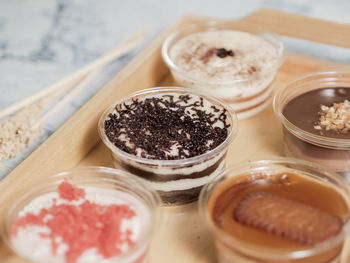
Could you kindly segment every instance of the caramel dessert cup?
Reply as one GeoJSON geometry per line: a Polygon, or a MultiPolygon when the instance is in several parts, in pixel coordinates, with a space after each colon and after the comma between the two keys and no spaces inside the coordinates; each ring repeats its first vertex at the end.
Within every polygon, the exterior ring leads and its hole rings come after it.
{"type": "Polygon", "coordinates": [[[140,91],[120,100],[107,109],[100,118],[99,125],[99,132],[103,142],[110,150],[116,167],[120,166],[124,169],[148,181],[157,190],[165,204],[183,204],[192,202],[197,200],[201,188],[223,170],[225,163],[225,158],[228,146],[237,133],[237,120],[234,112],[225,104],[219,100],[200,93],[173,87],[161,87],[140,91]]]}
{"type": "Polygon", "coordinates": [[[86,167],[43,178],[24,189],[23,194],[6,208],[6,218],[2,227],[3,239],[7,244],[18,256],[37,263],[110,263],[114,262],[129,263],[143,263],[147,262],[151,238],[156,226],[159,222],[160,212],[158,206],[160,202],[159,196],[147,183],[132,175],[125,172],[110,168],[98,167],[86,167]]]}
{"type": "Polygon", "coordinates": [[[282,42],[276,35],[268,33],[263,29],[250,25],[242,20],[234,21],[210,21],[189,26],[169,36],[162,46],[162,53],[163,59],[170,69],[174,79],[179,85],[209,93],[227,102],[237,114],[239,119],[247,118],[258,113],[270,104],[273,89],[272,85],[276,72],[284,59],[284,46],[282,42]]]}
{"type": "Polygon", "coordinates": [[[218,262],[225,263],[341,263],[344,240],[349,231],[350,200],[349,190],[343,177],[325,168],[309,162],[286,158],[281,159],[254,161],[232,167],[222,173],[202,189],[199,201],[200,212],[212,232],[217,250],[218,262]]]}
{"type": "Polygon", "coordinates": [[[283,126],[283,135],[286,155],[318,163],[340,173],[350,181],[350,76],[350,72],[323,72],[305,76],[292,82],[276,94],[274,100],[274,111],[281,122],[283,126]]]}

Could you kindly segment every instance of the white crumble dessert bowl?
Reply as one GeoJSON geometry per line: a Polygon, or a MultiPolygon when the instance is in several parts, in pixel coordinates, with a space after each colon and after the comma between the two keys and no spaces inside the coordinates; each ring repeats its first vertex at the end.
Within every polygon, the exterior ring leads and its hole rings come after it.
{"type": "Polygon", "coordinates": [[[223,21],[215,20],[192,25],[174,33],[167,38],[162,47],[162,53],[163,59],[169,68],[175,81],[180,85],[189,88],[197,89],[211,94],[227,102],[237,114],[239,119],[250,117],[260,112],[270,104],[273,88],[272,84],[278,69],[284,60],[284,46],[282,42],[276,35],[268,33],[263,29],[250,25],[242,20],[223,21]]]}
{"type": "Polygon", "coordinates": [[[160,218],[159,204],[160,200],[159,196],[147,183],[132,175],[116,169],[103,167],[85,167],[43,178],[27,187],[22,195],[6,207],[7,216],[2,224],[3,240],[17,255],[32,262],[41,263],[110,263],[114,262],[129,263],[142,263],[147,262],[151,237],[160,218]]]}
{"type": "Polygon", "coordinates": [[[237,133],[238,123],[235,113],[223,102],[215,98],[202,93],[176,87],[158,87],[140,91],[123,98],[107,108],[99,120],[98,129],[103,142],[111,152],[115,167],[119,167],[148,181],[152,186],[159,193],[164,204],[169,205],[175,205],[184,204],[196,201],[202,187],[216,176],[224,168],[227,149],[231,141],[237,133]]]}

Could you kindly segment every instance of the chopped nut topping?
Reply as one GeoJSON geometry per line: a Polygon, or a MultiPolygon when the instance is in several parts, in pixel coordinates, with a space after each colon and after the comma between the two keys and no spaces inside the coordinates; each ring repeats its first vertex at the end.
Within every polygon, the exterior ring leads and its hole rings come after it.
{"type": "Polygon", "coordinates": [[[0,170],[2,167],[2,163],[7,160],[16,156],[22,152],[29,144],[42,135],[44,130],[42,125],[37,125],[37,120],[40,113],[47,104],[47,101],[43,101],[30,105],[22,109],[12,116],[0,121],[0,170]]]}
{"type": "Polygon", "coordinates": [[[345,134],[350,131],[350,100],[346,100],[341,103],[335,103],[330,107],[323,105],[320,106],[320,111],[319,113],[320,117],[318,123],[314,127],[314,129],[319,130],[325,129],[327,131],[331,130],[336,132],[345,134]]]}

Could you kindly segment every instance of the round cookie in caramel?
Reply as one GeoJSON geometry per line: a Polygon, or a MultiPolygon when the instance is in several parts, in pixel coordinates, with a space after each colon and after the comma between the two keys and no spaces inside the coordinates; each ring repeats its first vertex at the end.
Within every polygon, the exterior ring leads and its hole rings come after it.
{"type": "Polygon", "coordinates": [[[343,240],[348,230],[350,210],[348,191],[344,185],[346,181],[335,173],[330,172],[326,169],[322,173],[321,168],[309,163],[291,159],[277,159],[269,161],[259,161],[238,165],[219,175],[216,179],[203,189],[200,199],[201,210],[205,215],[213,232],[215,243],[218,250],[219,262],[228,262],[255,263],[260,262],[277,263],[325,263],[338,262],[342,252],[343,240]]]}
{"type": "Polygon", "coordinates": [[[102,139],[112,152],[115,164],[149,181],[154,188],[159,192],[164,202],[168,204],[179,204],[191,202],[197,200],[199,192],[203,185],[216,176],[224,168],[227,145],[237,130],[237,122],[228,107],[218,100],[207,96],[175,88],[160,88],[142,91],[118,102],[108,109],[101,118],[99,126],[102,139]]]}
{"type": "Polygon", "coordinates": [[[213,220],[218,226],[237,238],[249,243],[279,249],[296,250],[322,242],[339,233],[345,220],[349,214],[349,208],[340,193],[324,184],[318,183],[294,173],[286,173],[276,174],[259,174],[243,175],[227,182],[214,192],[210,205],[211,212],[213,220]]]}

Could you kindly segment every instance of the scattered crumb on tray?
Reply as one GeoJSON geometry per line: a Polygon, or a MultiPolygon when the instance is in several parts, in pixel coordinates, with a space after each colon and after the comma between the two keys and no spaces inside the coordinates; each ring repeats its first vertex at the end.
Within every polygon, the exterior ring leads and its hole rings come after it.
{"type": "Polygon", "coordinates": [[[43,134],[43,126],[37,124],[38,117],[43,107],[43,103],[38,103],[24,108],[16,113],[15,115],[11,116],[6,119],[0,121],[0,168],[2,167],[2,163],[6,160],[12,158],[16,156],[24,150],[30,143],[43,134]]]}

